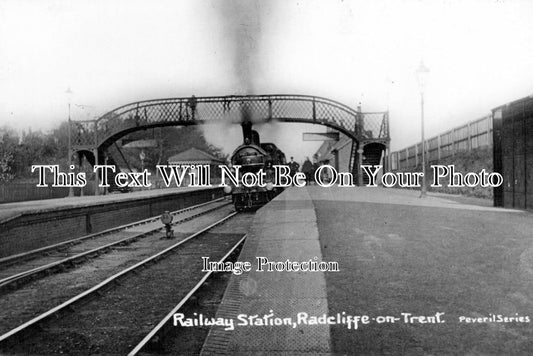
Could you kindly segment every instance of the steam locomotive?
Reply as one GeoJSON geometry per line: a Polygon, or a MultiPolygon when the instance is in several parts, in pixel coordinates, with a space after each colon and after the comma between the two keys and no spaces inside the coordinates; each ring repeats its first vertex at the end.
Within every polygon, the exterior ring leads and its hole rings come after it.
{"type": "Polygon", "coordinates": [[[240,166],[240,171],[242,175],[249,172],[256,174],[262,169],[266,174],[265,179],[266,185],[263,187],[257,185],[250,187],[246,187],[241,184],[237,186],[226,186],[226,193],[231,193],[233,202],[237,211],[252,210],[260,207],[266,204],[282,191],[282,188],[274,187],[272,183],[274,176],[274,171],[272,167],[275,165],[286,165],[286,160],[285,155],[274,143],[261,143],[258,132],[251,128],[251,122],[246,121],[241,124],[243,131],[244,143],[236,148],[231,157],[231,162],[232,166],[240,166]]]}

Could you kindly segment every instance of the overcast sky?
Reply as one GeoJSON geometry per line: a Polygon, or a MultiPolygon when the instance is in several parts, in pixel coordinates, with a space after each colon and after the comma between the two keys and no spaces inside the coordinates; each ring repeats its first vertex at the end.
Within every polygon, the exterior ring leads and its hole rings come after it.
{"type": "MultiPolygon", "coordinates": [[[[173,1],[102,1],[0,0],[0,122],[17,128],[50,129],[67,116],[67,87],[72,89],[73,119],[91,119],[126,103],[165,97],[242,94],[307,94],[327,97],[354,107],[361,101],[363,111],[390,110],[392,145],[393,150],[412,144],[420,137],[419,94],[414,72],[422,59],[431,72],[426,93],[426,135],[432,136],[452,127],[488,114],[496,106],[533,94],[533,1],[272,1],[191,0],[173,1]]],[[[302,146],[301,134],[293,135],[289,123],[284,130],[272,130],[290,156],[299,146],[311,150],[310,146],[302,146]]],[[[324,129],[311,127],[307,131],[320,131],[324,129]]],[[[221,139],[220,131],[211,133],[221,139]]]]}

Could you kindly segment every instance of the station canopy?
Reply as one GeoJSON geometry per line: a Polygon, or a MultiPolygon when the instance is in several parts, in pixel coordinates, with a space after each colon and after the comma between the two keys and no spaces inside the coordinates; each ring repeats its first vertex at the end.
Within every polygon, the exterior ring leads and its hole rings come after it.
{"type": "Polygon", "coordinates": [[[168,160],[168,164],[179,165],[183,165],[187,164],[192,165],[218,165],[225,164],[225,162],[218,158],[210,154],[195,148],[191,148],[187,150],[172,156],[168,160]]]}

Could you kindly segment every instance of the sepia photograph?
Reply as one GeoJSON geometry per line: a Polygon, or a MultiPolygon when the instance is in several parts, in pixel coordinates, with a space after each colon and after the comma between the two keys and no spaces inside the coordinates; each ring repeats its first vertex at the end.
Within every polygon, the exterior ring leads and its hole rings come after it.
{"type": "Polygon", "coordinates": [[[170,355],[531,355],[533,351],[533,116],[533,2],[522,0],[129,0],[0,0],[0,356],[170,355]]]}

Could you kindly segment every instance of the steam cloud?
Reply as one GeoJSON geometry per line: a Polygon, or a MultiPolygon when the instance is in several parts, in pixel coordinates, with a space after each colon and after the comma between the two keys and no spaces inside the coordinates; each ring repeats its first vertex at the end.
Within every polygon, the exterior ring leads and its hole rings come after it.
{"type": "Polygon", "coordinates": [[[235,75],[238,81],[239,88],[237,94],[255,94],[255,81],[256,75],[261,69],[261,64],[258,59],[259,55],[263,21],[265,17],[265,6],[258,1],[226,0],[217,3],[223,29],[224,37],[233,54],[232,64],[235,75]]]}
{"type": "MultiPolygon", "coordinates": [[[[225,41],[229,50],[232,54],[232,67],[237,85],[233,94],[244,95],[256,94],[256,81],[261,70],[260,55],[260,45],[264,20],[268,14],[267,3],[256,0],[226,0],[216,2],[215,5],[219,14],[225,41]]],[[[264,118],[258,117],[249,106],[243,105],[239,111],[232,111],[231,115],[239,117],[226,117],[223,123],[203,125],[201,126],[205,137],[208,142],[222,149],[224,153],[231,154],[236,147],[243,142],[242,130],[238,122],[249,120],[255,122],[253,129],[258,130],[261,135],[265,130],[271,134],[278,129],[276,123],[268,123],[256,124],[264,118]]]]}

